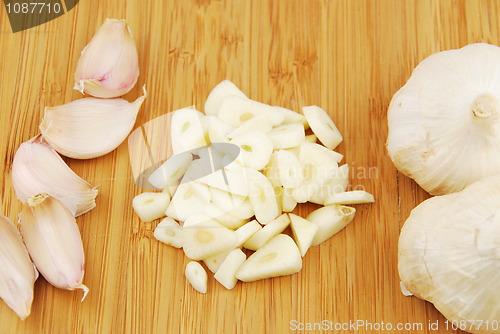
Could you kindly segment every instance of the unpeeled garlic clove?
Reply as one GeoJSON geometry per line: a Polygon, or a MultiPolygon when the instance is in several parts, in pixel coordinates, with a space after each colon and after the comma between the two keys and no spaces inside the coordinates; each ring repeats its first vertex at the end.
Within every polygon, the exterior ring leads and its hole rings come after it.
{"type": "Polygon", "coordinates": [[[103,98],[114,98],[125,94],[130,91],[137,81],[139,75],[138,56],[137,48],[133,39],[131,31],[125,20],[106,19],[105,23],[101,26],[88,45],[84,48],[78,61],[75,73],[75,84],[74,89],[93,96],[103,98]]]}
{"type": "Polygon", "coordinates": [[[30,198],[23,208],[19,217],[21,228],[21,234],[31,257],[37,268],[49,283],[58,288],[70,290],[82,289],[84,293],[82,302],[89,290],[82,282],[84,274],[84,253],[82,241],[78,226],[72,213],[59,200],[46,194],[40,194],[30,198]]]}
{"type": "Polygon", "coordinates": [[[139,109],[146,97],[146,92],[144,88],[144,95],[138,98],[133,103],[120,98],[112,99],[84,98],[59,106],[45,108],[45,115],[40,127],[43,137],[57,152],[68,157],[79,159],[86,159],[98,157],[107,154],[119,146],[126,138],[134,126],[139,109]]]}
{"type": "Polygon", "coordinates": [[[38,276],[38,274],[30,258],[25,246],[17,229],[9,219],[0,214],[0,298],[23,320],[30,315],[33,296],[34,283],[38,276]]]}
{"type": "Polygon", "coordinates": [[[54,149],[49,145],[41,141],[39,135],[29,141],[21,144],[15,154],[12,166],[12,182],[17,197],[21,202],[26,203],[29,198],[40,193],[46,193],[57,198],[76,216],[80,215],[90,210],[95,207],[95,199],[98,193],[96,187],[88,183],[73,172],[54,149]]]}

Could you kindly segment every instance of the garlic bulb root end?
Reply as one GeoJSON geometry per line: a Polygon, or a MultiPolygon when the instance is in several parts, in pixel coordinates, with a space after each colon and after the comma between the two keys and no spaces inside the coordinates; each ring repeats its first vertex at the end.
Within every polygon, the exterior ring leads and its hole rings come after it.
{"type": "Polygon", "coordinates": [[[476,119],[488,119],[494,117],[498,114],[498,99],[491,94],[487,93],[486,94],[482,94],[478,96],[475,100],[473,104],[472,113],[476,119]]]}

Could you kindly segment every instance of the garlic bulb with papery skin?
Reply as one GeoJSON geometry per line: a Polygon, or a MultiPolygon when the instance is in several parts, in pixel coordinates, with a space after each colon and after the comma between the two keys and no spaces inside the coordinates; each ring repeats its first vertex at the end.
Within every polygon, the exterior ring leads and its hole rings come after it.
{"type": "Polygon", "coordinates": [[[22,236],[30,255],[39,271],[49,283],[58,288],[70,290],[80,289],[84,291],[83,300],[89,290],[82,282],[84,274],[84,250],[78,226],[72,213],[58,200],[46,194],[41,194],[30,198],[23,208],[19,218],[22,236]]]}
{"type": "Polygon", "coordinates": [[[422,203],[414,209],[402,228],[399,243],[399,255],[398,264],[400,277],[407,290],[416,296],[432,303],[451,322],[456,323],[467,322],[466,330],[473,333],[500,333],[500,328],[494,322],[500,320],[500,175],[485,178],[467,187],[461,192],[430,198],[422,203]]]}
{"type": "Polygon", "coordinates": [[[65,156],[78,159],[87,159],[102,156],[114,150],[124,141],[134,126],[138,112],[146,96],[146,92],[144,88],[144,94],[131,103],[121,98],[110,99],[84,98],[59,106],[45,108],[45,115],[40,127],[43,137],[56,151],[65,156]]]}
{"type": "Polygon", "coordinates": [[[103,98],[114,98],[125,94],[130,91],[137,81],[139,75],[138,56],[137,48],[133,39],[131,31],[125,20],[106,19],[105,23],[101,26],[88,45],[84,48],[77,64],[75,75],[75,84],[74,89],[93,96],[103,98]]]}
{"type": "Polygon", "coordinates": [[[424,189],[435,196],[459,191],[468,185],[486,176],[498,174],[500,170],[500,47],[487,44],[472,44],[460,49],[436,53],[421,62],[414,70],[409,80],[394,96],[389,107],[388,116],[389,133],[387,147],[390,156],[398,170],[412,178],[424,189]]]}
{"type": "Polygon", "coordinates": [[[31,313],[31,307],[33,299],[33,295],[34,283],[38,276],[38,274],[30,258],[27,250],[16,227],[7,217],[0,215],[0,297],[23,320],[31,313]]]}
{"type": "Polygon", "coordinates": [[[66,207],[77,217],[95,207],[95,199],[98,193],[97,188],[81,178],[73,172],[55,150],[51,146],[41,140],[39,135],[29,141],[22,143],[17,150],[14,156],[12,167],[12,183],[17,197],[21,202],[26,203],[30,197],[34,196],[40,193],[47,193],[63,202],[66,207]]]}

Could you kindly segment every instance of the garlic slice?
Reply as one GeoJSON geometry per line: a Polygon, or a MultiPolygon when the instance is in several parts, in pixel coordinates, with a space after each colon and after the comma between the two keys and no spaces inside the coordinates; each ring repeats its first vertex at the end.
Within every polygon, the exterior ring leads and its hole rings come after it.
{"type": "Polygon", "coordinates": [[[138,112],[147,94],[144,87],[144,94],[131,103],[121,98],[111,99],[84,98],[59,106],[45,108],[45,115],[40,127],[44,139],[59,153],[68,157],[79,159],[86,159],[98,157],[107,154],[119,146],[126,138],[134,126],[138,112]]]}
{"type": "Polygon", "coordinates": [[[0,297],[23,321],[31,312],[31,307],[33,299],[33,295],[34,283],[38,276],[38,274],[30,258],[27,250],[16,227],[7,217],[0,215],[0,297]]]}
{"type": "Polygon", "coordinates": [[[208,277],[205,270],[199,262],[194,261],[190,261],[186,266],[185,271],[185,275],[188,282],[192,285],[194,289],[201,293],[205,294],[207,291],[207,283],[208,277]]]}
{"type": "Polygon", "coordinates": [[[500,47],[483,43],[467,45],[460,49],[440,52],[429,56],[416,67],[408,81],[393,97],[388,110],[388,121],[389,133],[387,141],[387,151],[398,170],[412,178],[424,189],[432,195],[441,195],[458,191],[485,176],[497,174],[500,166],[500,47]]]}
{"type": "Polygon", "coordinates": [[[500,175],[483,179],[469,186],[461,192],[431,198],[423,202],[413,210],[402,229],[399,241],[399,250],[398,267],[402,283],[409,292],[434,304],[439,311],[452,323],[468,322],[467,332],[476,333],[500,333],[499,329],[487,325],[500,319],[500,240],[500,175]]]}
{"type": "Polygon", "coordinates": [[[60,200],[75,216],[79,216],[95,207],[95,199],[98,193],[97,188],[88,183],[73,172],[54,149],[47,144],[41,141],[39,135],[29,141],[21,144],[15,154],[12,166],[12,182],[17,197],[22,203],[26,203],[29,198],[40,193],[46,193],[60,200]]]}
{"type": "Polygon", "coordinates": [[[114,98],[125,94],[130,91],[137,81],[139,75],[138,54],[136,46],[130,29],[125,20],[106,19],[105,23],[101,26],[90,42],[83,50],[77,64],[75,75],[75,84],[74,88],[82,93],[86,93],[99,98],[114,98]]]}
{"type": "Polygon", "coordinates": [[[31,257],[37,268],[47,281],[55,287],[69,290],[82,289],[84,293],[82,300],[84,300],[89,290],[82,282],[84,274],[84,251],[81,236],[73,214],[58,200],[46,194],[41,194],[30,198],[23,208],[19,218],[21,229],[21,234],[31,257]]]}

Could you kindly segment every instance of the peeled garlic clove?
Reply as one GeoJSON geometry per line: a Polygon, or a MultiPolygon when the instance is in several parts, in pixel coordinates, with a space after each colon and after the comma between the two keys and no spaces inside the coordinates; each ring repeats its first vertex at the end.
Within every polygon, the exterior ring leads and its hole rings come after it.
{"type": "Polygon", "coordinates": [[[139,109],[147,95],[144,89],[144,95],[131,103],[121,98],[111,99],[83,98],[60,106],[45,108],[45,115],[40,127],[44,139],[59,153],[68,157],[79,159],[86,159],[98,157],[107,154],[119,146],[126,138],[134,126],[139,109]]]}
{"type": "Polygon", "coordinates": [[[90,210],[95,207],[95,199],[98,193],[97,189],[74,173],[51,146],[41,141],[39,137],[36,137],[31,140],[20,145],[14,156],[12,167],[12,182],[17,197],[21,202],[26,203],[30,197],[34,196],[41,193],[46,193],[58,199],[76,216],[80,215],[90,210]]]}
{"type": "Polygon", "coordinates": [[[311,245],[314,246],[318,245],[327,240],[347,226],[353,219],[355,215],[355,209],[351,207],[333,204],[319,208],[310,213],[305,219],[319,226],[311,245]]]}
{"type": "Polygon", "coordinates": [[[498,88],[500,84],[500,47],[481,43],[468,45],[461,49],[444,51],[429,56],[415,68],[409,80],[393,97],[388,110],[388,128],[387,151],[398,170],[412,178],[424,189],[431,194],[440,195],[459,191],[468,185],[486,176],[497,174],[500,167],[500,134],[498,130],[500,118],[500,94],[498,88]]]}
{"type": "Polygon", "coordinates": [[[30,315],[33,296],[34,283],[38,276],[38,274],[29,256],[25,246],[17,229],[9,219],[0,214],[0,298],[23,320],[30,315]]]}
{"type": "Polygon", "coordinates": [[[125,20],[106,19],[105,23],[101,26],[88,45],[84,48],[77,64],[75,75],[75,84],[74,89],[100,98],[114,98],[125,94],[130,91],[137,81],[139,75],[138,56],[138,52],[129,27],[125,20]]]}
{"type": "Polygon", "coordinates": [[[423,202],[413,210],[402,228],[399,243],[398,269],[403,284],[409,292],[434,304],[439,311],[452,323],[468,322],[467,331],[473,333],[499,333],[498,328],[488,326],[500,319],[500,308],[498,303],[500,296],[500,176],[495,176],[483,179],[469,186],[461,192],[431,198],[423,202]]]}
{"type": "Polygon", "coordinates": [[[84,274],[84,254],[81,236],[73,214],[58,200],[46,194],[41,194],[30,198],[23,208],[19,218],[21,227],[21,234],[31,257],[37,268],[49,283],[58,288],[70,290],[80,289],[84,291],[83,300],[89,290],[82,282],[84,274]]]}

